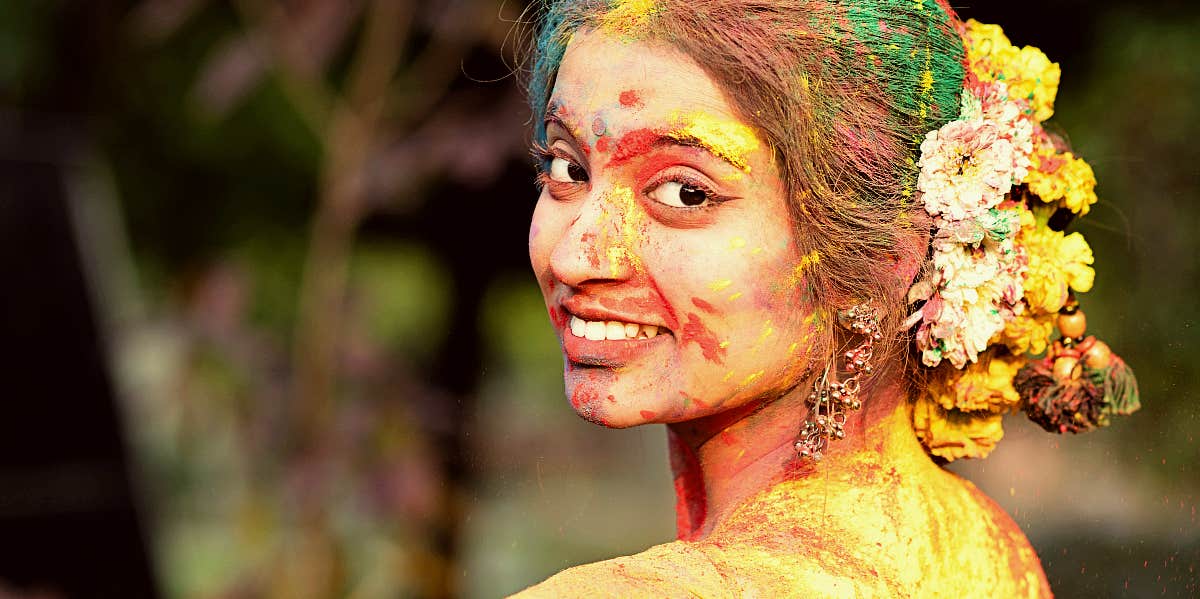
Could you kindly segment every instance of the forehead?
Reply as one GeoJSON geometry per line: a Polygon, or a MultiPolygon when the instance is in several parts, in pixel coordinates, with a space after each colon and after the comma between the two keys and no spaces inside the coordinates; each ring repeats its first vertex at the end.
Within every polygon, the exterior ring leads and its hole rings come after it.
{"type": "Polygon", "coordinates": [[[592,30],[581,30],[574,35],[569,43],[557,75],[551,103],[560,106],[580,125],[594,117],[602,117],[610,128],[629,129],[667,123],[700,115],[724,120],[739,121],[715,83],[691,58],[666,44],[651,40],[628,40],[592,30]]]}

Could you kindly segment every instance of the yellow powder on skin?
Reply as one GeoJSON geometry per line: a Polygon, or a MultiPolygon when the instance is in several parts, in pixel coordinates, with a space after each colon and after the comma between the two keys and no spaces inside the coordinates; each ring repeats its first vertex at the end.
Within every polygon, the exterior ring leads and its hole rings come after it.
{"type": "Polygon", "coordinates": [[[717,118],[702,112],[696,112],[688,115],[674,114],[671,119],[676,125],[667,135],[673,139],[683,142],[690,142],[699,144],[715,156],[726,160],[748,174],[751,170],[748,161],[748,155],[759,147],[759,140],[751,128],[739,122],[717,118]]]}
{"type": "Polygon", "coordinates": [[[729,287],[732,283],[732,281],[728,279],[721,280],[714,281],[709,284],[709,288],[716,292],[721,291],[729,287]]]}
{"type": "MultiPolygon", "coordinates": [[[[609,205],[615,207],[623,217],[618,224],[619,232],[615,240],[609,237],[609,227],[604,227],[600,240],[601,247],[607,247],[606,252],[612,278],[618,277],[621,261],[627,261],[636,272],[643,272],[644,268],[637,253],[632,251],[639,241],[646,216],[643,209],[637,201],[632,190],[624,186],[615,186],[608,195],[609,205]]],[[[607,221],[611,214],[606,205],[601,218],[607,221]]]]}
{"type": "Polygon", "coordinates": [[[739,386],[744,387],[748,385],[763,375],[765,371],[763,369],[748,376],[739,383],[739,386]]]}

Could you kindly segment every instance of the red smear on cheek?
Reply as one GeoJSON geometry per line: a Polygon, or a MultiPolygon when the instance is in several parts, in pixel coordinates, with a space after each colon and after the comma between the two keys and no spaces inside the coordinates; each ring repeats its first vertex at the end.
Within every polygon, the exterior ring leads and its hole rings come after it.
{"type": "Polygon", "coordinates": [[[672,330],[678,330],[678,323],[669,307],[652,298],[646,297],[631,297],[619,299],[603,298],[597,298],[601,307],[617,312],[631,312],[635,314],[660,314],[666,311],[666,327],[672,330]]]}
{"type": "Polygon", "coordinates": [[[651,129],[638,129],[624,134],[618,142],[608,166],[613,167],[623,164],[635,157],[646,153],[652,148],[655,141],[660,137],[659,133],[651,129]]]}
{"type": "Polygon", "coordinates": [[[715,308],[709,303],[705,301],[695,297],[693,297],[691,301],[698,308],[710,314],[715,312],[715,308]]]}
{"type": "Polygon", "coordinates": [[[613,395],[609,395],[605,398],[611,403],[615,403],[615,398],[613,395]]]}
{"type": "Polygon", "coordinates": [[[723,357],[726,352],[724,348],[719,347],[719,340],[706,328],[696,313],[687,313],[688,321],[684,326],[680,338],[681,345],[686,346],[688,342],[696,343],[701,349],[703,355],[707,360],[723,365],[723,357]]]}
{"type": "Polygon", "coordinates": [[[728,430],[722,431],[719,435],[720,440],[727,446],[732,446],[738,444],[739,441],[736,435],[731,434],[728,430]]]}
{"type": "Polygon", "coordinates": [[[706,517],[707,506],[703,483],[703,475],[697,454],[672,430],[668,428],[668,437],[670,452],[670,462],[674,478],[674,485],[676,494],[677,538],[684,541],[697,539],[706,517]]]}
{"type": "Polygon", "coordinates": [[[644,418],[648,420],[652,419],[656,417],[656,413],[654,411],[646,410],[641,410],[640,415],[644,418]]]}
{"type": "Polygon", "coordinates": [[[620,92],[619,101],[622,107],[632,107],[641,106],[642,102],[638,93],[634,90],[628,90],[620,92]]]}
{"type": "Polygon", "coordinates": [[[556,306],[552,306],[548,308],[549,318],[556,328],[560,329],[564,328],[567,320],[566,314],[556,306]]]}
{"type": "MultiPolygon", "coordinates": [[[[664,301],[662,305],[667,314],[667,326],[673,331],[678,330],[678,317],[672,306],[664,301]]],[[[653,278],[648,278],[647,284],[653,291],[656,298],[664,298],[662,291],[653,278]]]]}

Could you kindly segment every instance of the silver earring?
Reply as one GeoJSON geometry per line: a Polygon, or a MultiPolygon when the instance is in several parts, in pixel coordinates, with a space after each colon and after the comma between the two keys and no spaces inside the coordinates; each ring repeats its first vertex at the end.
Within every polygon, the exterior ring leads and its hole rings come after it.
{"type": "Polygon", "coordinates": [[[836,372],[831,372],[833,364],[827,365],[823,375],[816,383],[807,400],[809,412],[799,439],[795,444],[795,448],[801,458],[820,461],[830,441],[845,438],[846,410],[857,410],[862,406],[859,398],[860,376],[871,374],[873,370],[872,359],[874,344],[882,339],[875,309],[867,302],[839,312],[837,316],[839,325],[864,338],[861,344],[844,353],[844,370],[851,374],[844,380],[838,381],[836,372]]]}

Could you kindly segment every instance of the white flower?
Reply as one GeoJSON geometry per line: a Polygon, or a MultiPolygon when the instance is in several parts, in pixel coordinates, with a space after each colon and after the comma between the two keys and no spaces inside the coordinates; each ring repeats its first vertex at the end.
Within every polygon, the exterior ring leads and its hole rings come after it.
{"type": "Polygon", "coordinates": [[[920,173],[917,187],[923,194],[927,212],[935,216],[942,215],[951,220],[961,220],[993,207],[1000,203],[1013,184],[1013,146],[1010,140],[1001,136],[999,128],[993,123],[981,120],[965,121],[960,120],[948,123],[938,130],[929,132],[921,145],[920,173]]]}

